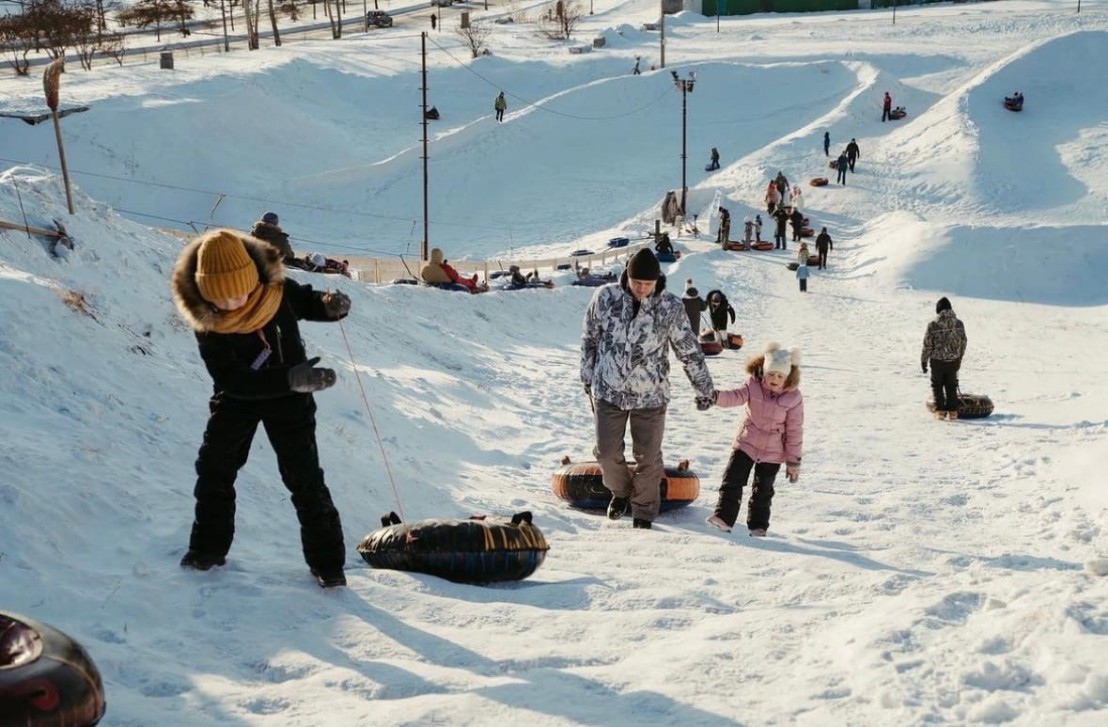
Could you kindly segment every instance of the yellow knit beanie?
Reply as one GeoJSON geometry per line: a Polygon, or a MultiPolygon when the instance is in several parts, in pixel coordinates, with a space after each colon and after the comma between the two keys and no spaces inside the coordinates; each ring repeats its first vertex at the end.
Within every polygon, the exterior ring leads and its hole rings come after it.
{"type": "Polygon", "coordinates": [[[195,278],[201,297],[210,302],[235,299],[248,295],[255,289],[259,282],[257,267],[247,252],[241,238],[229,230],[217,230],[210,233],[201,241],[198,252],[195,278]]]}

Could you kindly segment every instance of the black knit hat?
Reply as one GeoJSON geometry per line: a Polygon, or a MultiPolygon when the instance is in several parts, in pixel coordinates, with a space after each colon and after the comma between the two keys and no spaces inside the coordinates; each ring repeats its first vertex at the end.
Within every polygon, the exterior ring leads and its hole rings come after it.
{"type": "Polygon", "coordinates": [[[940,313],[947,310],[952,310],[952,306],[948,298],[944,296],[940,298],[937,302],[936,307],[936,314],[940,313]]]}
{"type": "Polygon", "coordinates": [[[660,275],[660,265],[654,253],[649,248],[642,248],[633,255],[628,264],[627,271],[629,279],[646,280],[657,280],[660,275]]]}

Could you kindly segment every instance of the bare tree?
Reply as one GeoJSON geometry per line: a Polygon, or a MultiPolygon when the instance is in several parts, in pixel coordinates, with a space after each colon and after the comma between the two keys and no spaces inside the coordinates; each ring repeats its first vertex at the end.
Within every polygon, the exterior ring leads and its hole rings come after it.
{"type": "Polygon", "coordinates": [[[276,14],[273,0],[267,0],[267,9],[273,33],[274,44],[279,47],[281,46],[281,41],[278,27],[276,14]]]}
{"type": "Polygon", "coordinates": [[[332,32],[333,39],[341,39],[342,35],[342,27],[341,0],[324,0],[325,11],[328,17],[332,32]],[[331,9],[333,3],[334,10],[331,9]]]}
{"type": "Polygon", "coordinates": [[[189,34],[187,20],[191,19],[194,13],[193,9],[186,0],[138,0],[130,8],[122,10],[117,13],[117,18],[122,26],[133,25],[140,28],[154,26],[156,38],[160,43],[162,24],[176,25],[183,36],[189,34]]]}
{"type": "Polygon", "coordinates": [[[582,4],[577,0],[557,0],[555,7],[539,18],[538,25],[541,32],[549,38],[569,40],[585,16],[582,4]]]}
{"type": "Polygon", "coordinates": [[[35,48],[35,33],[31,30],[27,16],[14,14],[0,17],[0,46],[8,57],[8,61],[17,76],[29,76],[30,63],[27,57],[30,51],[35,48]]]}
{"type": "Polygon", "coordinates": [[[101,36],[98,52],[102,55],[109,57],[116,61],[119,66],[123,66],[123,59],[126,52],[125,35],[118,33],[106,34],[101,36]]]}
{"type": "Polygon", "coordinates": [[[259,26],[260,4],[260,0],[243,0],[244,13],[246,21],[248,45],[248,50],[256,50],[260,48],[259,26]]]}
{"type": "Polygon", "coordinates": [[[77,38],[88,34],[94,21],[92,15],[85,6],[78,5],[70,6],[63,5],[60,0],[32,0],[25,8],[24,17],[27,23],[24,30],[30,33],[36,50],[43,50],[53,59],[63,58],[68,48],[73,47],[77,38]]]}
{"type": "Polygon", "coordinates": [[[471,23],[467,28],[460,27],[456,29],[456,33],[463,39],[470,51],[472,58],[478,58],[486,47],[486,43],[491,31],[481,23],[471,23]]]}

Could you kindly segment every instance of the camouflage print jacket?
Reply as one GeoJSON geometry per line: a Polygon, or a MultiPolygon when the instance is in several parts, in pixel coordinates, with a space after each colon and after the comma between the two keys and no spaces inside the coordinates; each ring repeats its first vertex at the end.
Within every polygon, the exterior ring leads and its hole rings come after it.
{"type": "Polygon", "coordinates": [[[691,328],[681,298],[664,291],[665,277],[661,277],[654,293],[640,304],[637,314],[625,272],[619,282],[600,287],[593,296],[585,316],[581,348],[581,380],[592,389],[593,396],[624,410],[652,408],[668,404],[670,391],[668,353],[671,346],[698,396],[710,397],[713,383],[698,341],[691,328]]]}
{"type": "Polygon", "coordinates": [[[967,339],[963,323],[956,316],[952,310],[944,310],[932,321],[928,325],[924,339],[921,355],[921,365],[926,366],[930,359],[947,362],[960,362],[965,352],[967,344],[967,339]]]}

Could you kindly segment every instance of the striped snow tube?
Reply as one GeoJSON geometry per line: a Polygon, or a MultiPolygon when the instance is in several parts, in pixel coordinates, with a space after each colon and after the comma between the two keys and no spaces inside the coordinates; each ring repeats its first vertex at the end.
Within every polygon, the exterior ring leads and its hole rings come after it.
{"type": "MultiPolygon", "coordinates": [[[[958,415],[959,419],[976,419],[988,417],[992,414],[994,407],[990,397],[983,395],[965,394],[959,393],[958,415]]],[[[930,412],[935,412],[935,403],[933,399],[929,399],[926,405],[930,412]]]]}
{"type": "Polygon", "coordinates": [[[67,635],[49,626],[23,616],[0,611],[0,724],[39,727],[58,725],[90,726],[98,723],[105,713],[106,703],[100,674],[85,649],[67,635]]]}
{"type": "Polygon", "coordinates": [[[543,563],[549,547],[541,531],[532,524],[531,512],[521,512],[513,516],[510,522],[477,518],[463,520],[429,519],[405,525],[394,512],[382,518],[383,527],[365,536],[356,548],[363,558],[371,567],[423,573],[462,583],[483,583],[520,580],[532,574],[543,563]]]}
{"type": "MultiPolygon", "coordinates": [[[[602,472],[599,464],[594,461],[574,464],[567,464],[557,470],[552,476],[552,490],[556,496],[569,502],[571,506],[583,509],[606,509],[612,497],[611,491],[604,486],[602,472]]],[[[660,510],[664,512],[689,505],[698,498],[700,490],[699,477],[689,469],[687,461],[683,460],[677,467],[666,467],[660,490],[660,510]]],[[[635,466],[628,463],[629,470],[635,466]]]]}

